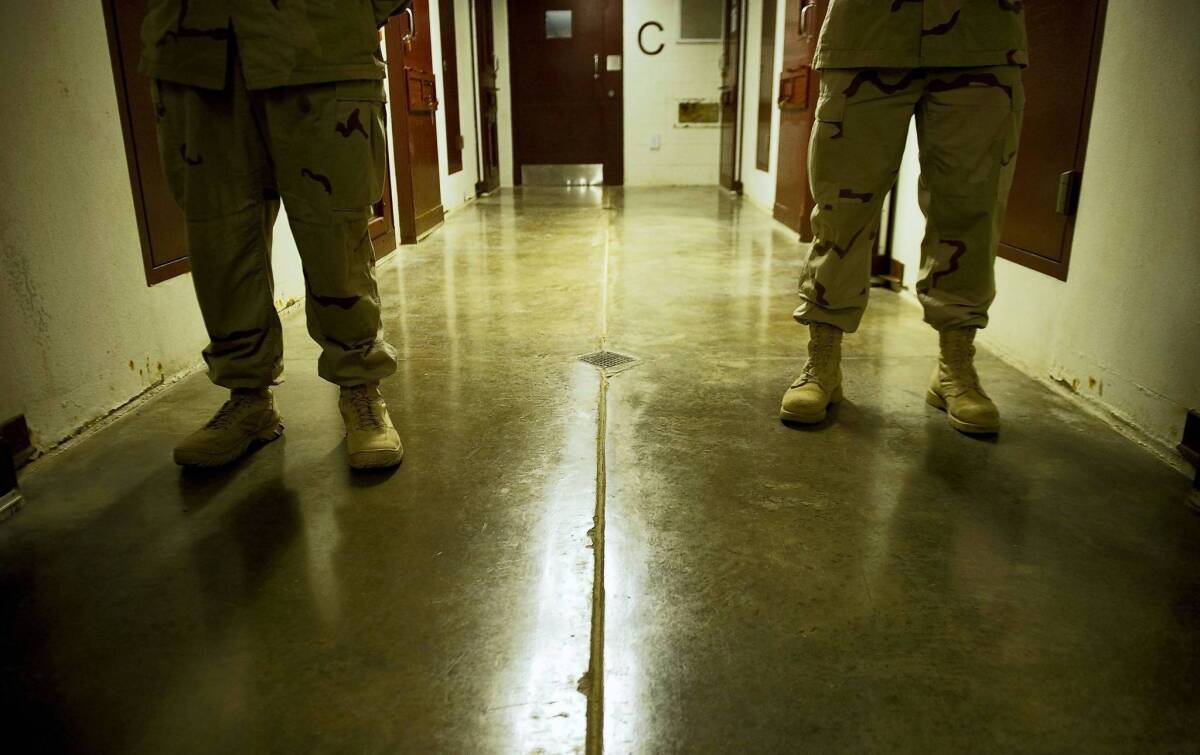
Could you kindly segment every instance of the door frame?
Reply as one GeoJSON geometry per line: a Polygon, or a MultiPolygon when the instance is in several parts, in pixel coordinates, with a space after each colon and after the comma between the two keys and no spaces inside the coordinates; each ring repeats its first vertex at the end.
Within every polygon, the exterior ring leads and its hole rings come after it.
{"type": "MultiPolygon", "coordinates": [[[[728,186],[722,182],[721,169],[724,161],[725,123],[721,121],[721,151],[719,155],[718,180],[719,186],[737,194],[743,193],[742,171],[745,131],[743,120],[747,99],[745,83],[748,41],[747,30],[748,9],[750,4],[749,0],[723,0],[722,9],[722,90],[724,89],[725,67],[730,63],[727,59],[730,36],[728,25],[731,15],[731,3],[736,1],[738,28],[736,32],[738,48],[735,62],[737,69],[734,78],[736,91],[733,103],[731,156],[732,160],[728,186]]],[[[721,111],[724,116],[724,92],[722,92],[721,111]]]]}
{"type": "Polygon", "coordinates": [[[475,137],[477,176],[475,191],[477,197],[490,193],[500,187],[500,174],[498,96],[494,105],[497,111],[490,128],[485,128],[486,109],[483,97],[484,88],[481,78],[481,73],[485,64],[492,68],[493,94],[499,90],[494,86],[499,75],[496,69],[498,64],[495,54],[495,27],[492,0],[469,0],[468,6],[471,36],[471,56],[475,137]],[[489,148],[496,152],[496,170],[489,178],[487,173],[489,148]],[[491,41],[487,47],[492,51],[491,60],[485,61],[482,56],[484,36],[491,41]],[[486,8],[486,24],[480,24],[479,8],[486,8]],[[492,139],[494,129],[496,138],[492,139]]]}

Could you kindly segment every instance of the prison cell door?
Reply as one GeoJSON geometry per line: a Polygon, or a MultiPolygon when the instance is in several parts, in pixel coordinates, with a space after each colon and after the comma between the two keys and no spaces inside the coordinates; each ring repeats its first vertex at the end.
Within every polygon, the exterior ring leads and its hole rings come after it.
{"type": "Polygon", "coordinates": [[[786,0],[782,70],[779,81],[778,105],[780,109],[777,180],[774,217],[799,233],[803,241],[812,241],[811,214],[814,205],[808,179],[808,147],[814,121],[819,82],[818,74],[812,67],[818,33],[824,16],[827,0],[786,0]]]}

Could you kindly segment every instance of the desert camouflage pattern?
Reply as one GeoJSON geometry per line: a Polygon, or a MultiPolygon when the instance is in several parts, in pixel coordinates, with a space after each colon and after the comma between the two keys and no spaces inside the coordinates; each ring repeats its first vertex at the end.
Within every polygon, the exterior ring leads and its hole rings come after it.
{"type": "Polygon", "coordinates": [[[143,53],[139,70],[151,78],[210,89],[224,89],[229,79],[229,46],[236,36],[237,55],[242,61],[246,86],[251,90],[332,81],[384,78],[385,67],[379,49],[378,28],[409,4],[411,0],[149,0],[142,28],[143,53]]]}
{"type": "Polygon", "coordinates": [[[1020,68],[1013,66],[937,69],[836,69],[823,72],[810,151],[810,182],[816,205],[813,214],[814,241],[800,280],[800,304],[793,316],[802,323],[828,323],[850,333],[857,329],[868,301],[871,257],[878,237],[882,202],[896,181],[911,121],[915,114],[921,169],[919,199],[928,224],[921,248],[922,264],[917,290],[927,322],[939,330],[986,326],[988,310],[995,294],[993,266],[1015,166],[1024,102],[1020,68]]]}
{"type": "Polygon", "coordinates": [[[344,387],[376,382],[395,371],[394,350],[383,340],[372,245],[368,228],[372,206],[382,195],[385,175],[384,84],[378,80],[356,80],[249,91],[235,57],[230,87],[220,92],[161,80],[153,83],[160,151],[170,189],[185,213],[193,281],[211,344],[203,351],[213,383],[229,388],[258,388],[274,382],[282,372],[282,333],[274,302],[271,263],[271,234],[282,200],[301,258],[306,282],[308,331],[323,349],[317,368],[321,377],[344,387]]]}
{"type": "Polygon", "coordinates": [[[818,43],[814,66],[819,69],[901,67],[979,67],[1028,64],[1028,52],[1023,10],[1026,0],[831,0],[818,43]]]}

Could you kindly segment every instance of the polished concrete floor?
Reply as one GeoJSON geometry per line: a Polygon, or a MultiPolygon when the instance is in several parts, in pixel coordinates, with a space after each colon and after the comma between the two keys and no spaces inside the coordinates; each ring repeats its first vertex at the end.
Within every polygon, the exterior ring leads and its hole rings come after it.
{"type": "Polygon", "coordinates": [[[1195,752],[1200,746],[1200,520],[1183,505],[1189,481],[1052,392],[987,355],[980,365],[1008,423],[998,442],[962,437],[922,400],[937,341],[910,301],[877,291],[863,332],[846,340],[847,401],[825,426],[797,430],[775,419],[780,395],[800,366],[803,331],[789,319],[801,247],[765,215],[711,190],[542,190],[504,193],[461,210],[419,247],[402,249],[379,270],[389,332],[403,361],[385,390],[408,451],[395,473],[353,476],[344,464],[334,389],[315,377],[314,352],[298,313],[287,317],[287,380],[278,390],[287,435],[221,474],[182,474],[170,461],[171,442],[214,410],[222,396],[197,374],[102,431],[24,472],[25,510],[0,526],[0,708],[6,742],[39,741],[38,751],[150,753],[336,752],[340,753],[711,752],[1195,752]],[[639,357],[636,367],[604,375],[575,358],[603,346],[639,357]]]}

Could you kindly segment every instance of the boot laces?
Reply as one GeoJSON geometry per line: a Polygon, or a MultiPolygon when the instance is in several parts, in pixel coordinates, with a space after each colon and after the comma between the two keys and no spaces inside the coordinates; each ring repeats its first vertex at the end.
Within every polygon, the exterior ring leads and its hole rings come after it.
{"type": "Polygon", "coordinates": [[[363,430],[373,429],[378,430],[384,429],[383,420],[376,410],[375,403],[366,388],[362,387],[353,390],[350,396],[350,402],[356,414],[358,429],[363,430]]]}
{"type": "Polygon", "coordinates": [[[223,404],[215,415],[206,425],[206,429],[225,429],[233,423],[239,413],[251,400],[251,396],[235,393],[223,404]]]}
{"type": "Polygon", "coordinates": [[[963,339],[947,339],[944,349],[944,358],[947,370],[954,381],[961,388],[965,390],[973,390],[984,395],[980,380],[973,361],[975,349],[971,341],[963,339]]]}
{"type": "Polygon", "coordinates": [[[821,375],[829,373],[829,365],[832,360],[835,347],[835,342],[833,338],[817,336],[811,339],[808,349],[809,357],[804,366],[799,384],[801,385],[811,382],[821,383],[821,375]]]}

